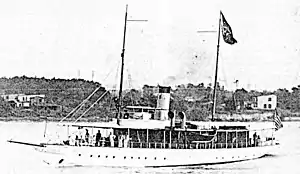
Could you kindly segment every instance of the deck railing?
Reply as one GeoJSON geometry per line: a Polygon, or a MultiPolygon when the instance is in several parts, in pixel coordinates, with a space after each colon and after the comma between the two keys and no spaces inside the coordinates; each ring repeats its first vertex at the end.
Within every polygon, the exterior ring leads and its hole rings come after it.
{"type": "MultiPolygon", "coordinates": [[[[211,142],[199,142],[179,143],[175,142],[171,143],[153,142],[137,142],[129,141],[126,147],[129,148],[140,148],[161,149],[221,149],[240,148],[255,147],[259,147],[273,145],[273,141],[269,140],[267,141],[260,141],[255,143],[243,142],[244,141],[238,142],[223,143],[211,142]]],[[[107,147],[124,148],[123,144],[120,145],[118,141],[115,141],[113,146],[111,146],[109,141],[102,141],[101,143],[97,145],[98,147],[107,147]]],[[[94,144],[81,144],[80,146],[97,146],[95,144],[94,144]]]]}
{"type": "Polygon", "coordinates": [[[214,143],[210,142],[198,143],[168,143],[144,142],[130,142],[128,148],[149,148],[168,149],[211,149],[230,148],[239,148],[256,147],[260,147],[265,146],[272,145],[272,142],[270,141],[260,141],[255,144],[245,143],[246,142],[232,143],[214,143]]]}

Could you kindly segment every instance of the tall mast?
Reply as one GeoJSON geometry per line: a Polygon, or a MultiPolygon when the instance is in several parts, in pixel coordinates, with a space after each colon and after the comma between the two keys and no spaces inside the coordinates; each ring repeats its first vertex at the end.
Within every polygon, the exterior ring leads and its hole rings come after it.
{"type": "Polygon", "coordinates": [[[147,20],[127,20],[127,15],[128,5],[126,5],[125,20],[124,28],[123,43],[122,51],[121,56],[122,59],[121,70],[120,87],[119,94],[118,111],[117,116],[117,124],[120,125],[120,121],[122,110],[122,98],[123,82],[124,65],[125,48],[126,33],[127,25],[127,21],[142,22],[147,22],[147,20]]]}
{"type": "Polygon", "coordinates": [[[125,20],[124,28],[123,43],[122,51],[121,56],[122,60],[121,67],[121,75],[120,82],[119,97],[118,110],[117,119],[117,123],[120,124],[121,111],[122,103],[122,93],[123,83],[123,79],[124,63],[125,47],[126,34],[127,18],[127,13],[128,5],[126,5],[125,20]]]}
{"type": "Polygon", "coordinates": [[[220,37],[220,33],[221,17],[221,13],[220,11],[219,24],[218,37],[217,52],[216,62],[215,75],[214,83],[213,94],[213,99],[212,114],[212,121],[214,121],[214,118],[216,110],[216,92],[218,73],[218,65],[219,51],[220,37]]]}

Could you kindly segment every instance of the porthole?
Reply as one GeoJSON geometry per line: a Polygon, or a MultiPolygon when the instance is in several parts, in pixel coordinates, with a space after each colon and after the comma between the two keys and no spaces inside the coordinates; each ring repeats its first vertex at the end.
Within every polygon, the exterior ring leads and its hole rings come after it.
{"type": "Polygon", "coordinates": [[[81,156],[81,154],[78,154],[78,156],[81,156]]]}
{"type": "Polygon", "coordinates": [[[137,158],[140,159],[140,157],[137,158]]]}
{"type": "Polygon", "coordinates": [[[124,156],[124,159],[126,159],[126,156],[124,156]]]}
{"type": "Polygon", "coordinates": [[[105,157],[108,158],[108,156],[105,157]]]}
{"type": "Polygon", "coordinates": [[[166,160],[166,157],[163,159],[166,160]]]}
{"type": "Polygon", "coordinates": [[[100,155],[98,155],[98,158],[100,158],[100,155]]]}
{"type": "Polygon", "coordinates": [[[145,161],[147,158],[148,157],[145,157],[145,161]]]}
{"type": "Polygon", "coordinates": [[[234,158],[234,157],[235,156],[231,157],[234,158]]]}
{"type": "Polygon", "coordinates": [[[90,155],[91,158],[93,155],[90,155]]]}
{"type": "Polygon", "coordinates": [[[115,156],[112,157],[115,158],[115,156]]]}
{"type": "Polygon", "coordinates": [[[133,159],[133,157],[130,158],[133,159]]]}
{"type": "Polygon", "coordinates": [[[154,160],[158,159],[156,158],[155,156],[154,160]]]}
{"type": "Polygon", "coordinates": [[[60,165],[64,160],[65,159],[60,159],[59,162],[60,165]]]}
{"type": "Polygon", "coordinates": [[[224,159],[224,157],[221,158],[224,159]]]}
{"type": "Polygon", "coordinates": [[[215,158],[218,159],[218,157],[215,158]]]}

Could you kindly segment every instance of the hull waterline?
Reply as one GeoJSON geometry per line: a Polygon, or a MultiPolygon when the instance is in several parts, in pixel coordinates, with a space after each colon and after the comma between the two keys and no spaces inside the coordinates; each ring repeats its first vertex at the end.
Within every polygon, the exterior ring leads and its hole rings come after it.
{"type": "Polygon", "coordinates": [[[237,162],[256,159],[272,153],[277,146],[250,147],[244,148],[233,148],[211,149],[154,149],[132,148],[120,148],[98,147],[55,146],[48,146],[46,147],[39,147],[35,149],[40,151],[44,162],[47,164],[55,166],[98,166],[121,167],[183,167],[205,165],[210,165],[237,162]]]}

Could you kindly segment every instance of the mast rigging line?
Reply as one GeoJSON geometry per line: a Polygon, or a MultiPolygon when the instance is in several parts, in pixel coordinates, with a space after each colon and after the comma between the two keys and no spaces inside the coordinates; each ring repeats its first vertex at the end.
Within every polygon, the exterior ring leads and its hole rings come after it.
{"type": "Polygon", "coordinates": [[[121,61],[118,61],[117,71],[115,77],[114,81],[115,79],[115,84],[112,89],[117,91],[117,85],[119,85],[119,83],[118,79],[119,75],[120,65],[121,61]]]}
{"type": "Polygon", "coordinates": [[[79,117],[72,123],[75,123],[87,113],[91,108],[105,96],[108,92],[108,90],[106,90],[92,105],[79,117]]]}
{"type": "Polygon", "coordinates": [[[71,115],[75,116],[73,115],[76,114],[83,106],[97,91],[102,87],[100,86],[94,90],[91,94],[78,105],[66,116],[61,120],[58,122],[60,123],[70,116],[71,115]]]}
{"type": "MultiPolygon", "coordinates": [[[[132,84],[132,80],[131,75],[129,71],[129,68],[127,68],[128,78],[128,86],[130,90],[133,89],[132,84]]],[[[130,93],[131,101],[132,103],[130,104],[134,105],[134,103],[137,103],[133,101],[133,95],[131,91],[130,93]]]]}
{"type": "MultiPolygon", "coordinates": [[[[60,120],[59,124],[60,123],[70,116],[72,114],[73,114],[72,116],[78,112],[89,99],[101,88],[101,86],[97,88],[89,95],[89,96],[78,105],[66,116],[61,120],[60,120]]],[[[112,68],[108,73],[103,80],[104,81],[107,79],[112,72],[114,68],[112,68]]],[[[120,62],[119,60],[118,62],[120,62]]]]}
{"type": "MultiPolygon", "coordinates": [[[[113,71],[115,67],[113,68],[111,68],[111,69],[108,74],[107,74],[103,80],[104,82],[106,80],[113,71]]],[[[120,59],[118,62],[119,65],[120,61],[120,59]]],[[[118,65],[117,67],[117,72],[118,70],[118,65]]]]}

